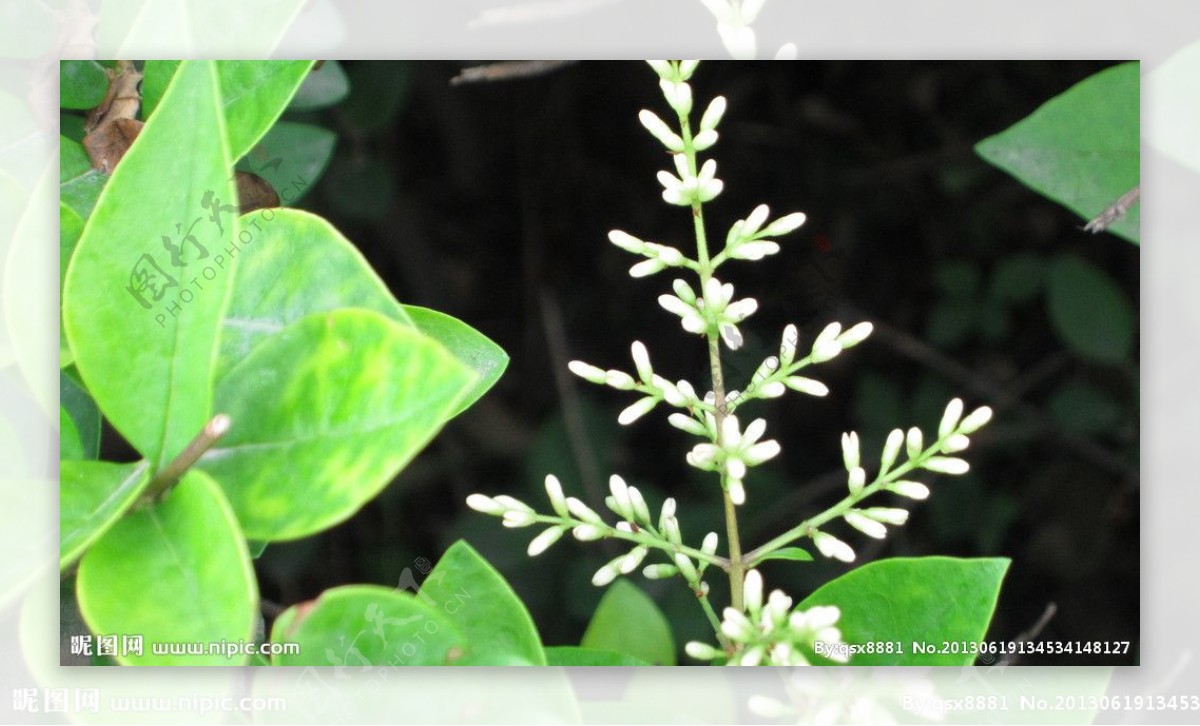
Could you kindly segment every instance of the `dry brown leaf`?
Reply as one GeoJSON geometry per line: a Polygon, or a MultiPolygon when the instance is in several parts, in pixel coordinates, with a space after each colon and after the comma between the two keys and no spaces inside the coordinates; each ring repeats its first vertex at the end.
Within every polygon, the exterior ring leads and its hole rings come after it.
{"type": "Polygon", "coordinates": [[[117,118],[102,123],[99,127],[84,137],[83,145],[95,170],[110,175],[140,133],[144,123],[133,118],[117,118]]]}
{"type": "Polygon", "coordinates": [[[265,179],[252,173],[239,171],[236,175],[236,182],[240,211],[243,214],[260,209],[280,206],[280,200],[274,189],[265,179]]]}

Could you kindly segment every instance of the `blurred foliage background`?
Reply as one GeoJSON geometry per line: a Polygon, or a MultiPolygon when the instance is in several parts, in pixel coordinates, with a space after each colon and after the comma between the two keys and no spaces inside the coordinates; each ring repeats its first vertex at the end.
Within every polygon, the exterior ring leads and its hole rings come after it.
{"type": "MultiPolygon", "coordinates": [[[[1052,603],[1058,609],[1038,637],[1045,640],[1132,640],[1129,656],[1025,656],[1025,664],[1134,663],[1139,631],[1139,405],[1137,331],[1139,249],[1116,236],[1083,233],[1083,220],[984,163],[972,145],[1012,125],[1052,97],[1113,62],[856,62],[759,63],[705,63],[692,81],[699,105],[722,93],[730,103],[713,156],[727,190],[706,209],[710,238],[722,239],[729,224],[763,201],[775,212],[804,211],[810,220],[766,263],[729,265],[738,294],[757,297],[761,311],[743,328],[748,345],[728,359],[726,379],[739,389],[791,321],[808,341],[829,321],[876,323],[874,338],[814,373],[833,389],[825,400],[799,396],[753,405],[784,453],[750,477],[741,528],[751,547],[842,497],[840,432],[859,430],[866,452],[878,452],[889,429],[917,424],[932,430],[951,396],[995,407],[997,418],[972,443],[970,475],[932,481],[933,496],[882,544],[843,530],[863,561],[895,555],[1008,556],[1013,560],[989,639],[1010,640],[1029,630],[1052,603]]],[[[665,112],[655,77],[644,64],[607,62],[537,67],[535,75],[452,84],[464,63],[355,61],[325,64],[311,82],[348,86],[348,95],[333,107],[305,108],[302,96],[287,118],[325,127],[337,136],[327,168],[299,205],[323,214],[356,243],[401,301],[445,311],[473,325],[507,349],[513,362],[493,392],[449,426],[382,496],[345,524],[311,539],[269,546],[258,562],[263,597],[287,606],[340,583],[371,582],[394,586],[422,574],[455,539],[465,537],[507,577],[530,608],[547,644],[577,643],[602,593],[588,579],[618,549],[566,539],[535,560],[523,553],[534,530],[509,530],[463,505],[469,492],[505,493],[544,506],[543,477],[549,471],[598,509],[609,473],[619,472],[656,502],[676,496],[685,538],[723,530],[715,479],[685,466],[686,438],[655,414],[623,429],[614,420],[630,398],[566,374],[570,358],[630,370],[629,342],[644,340],[660,373],[707,385],[704,346],[655,303],[672,278],[630,279],[631,257],[605,241],[611,228],[691,249],[688,213],[662,203],[654,173],[671,165],[636,119],[641,107],[665,112]]],[[[680,582],[637,578],[673,621],[677,643],[706,638],[709,626],[680,582]]],[[[766,583],[800,598],[846,566],[826,562],[765,564],[766,583]]]]}

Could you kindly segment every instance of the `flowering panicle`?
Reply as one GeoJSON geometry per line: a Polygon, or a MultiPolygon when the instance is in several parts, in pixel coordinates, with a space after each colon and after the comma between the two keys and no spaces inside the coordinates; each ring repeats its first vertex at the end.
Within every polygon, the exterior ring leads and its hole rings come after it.
{"type": "MultiPolygon", "coordinates": [[[[689,466],[718,473],[725,503],[729,557],[718,556],[719,534],[707,532],[698,548],[686,544],[674,498],[666,498],[655,515],[638,489],[614,473],[602,503],[616,518],[615,524],[580,498],[567,496],[555,475],[546,476],[545,487],[552,513],[542,514],[514,497],[471,494],[466,504],[512,528],[542,526],[528,545],[529,556],[538,556],[569,533],[578,541],[611,540],[629,546],[595,571],[591,583],[601,587],[638,570],[648,579],[681,578],[695,595],[713,627],[720,647],[690,641],[685,650],[695,659],[724,661],[732,665],[806,665],[816,652],[843,663],[849,650],[841,646],[838,607],[795,608],[792,599],[777,589],[764,599],[761,575],[753,568],[763,560],[809,558],[803,551],[782,552],[783,547],[807,536],[822,556],[850,563],[857,557],[850,543],[825,530],[839,521],[869,538],[880,539],[909,520],[908,509],[865,505],[864,500],[881,490],[917,501],[930,496],[929,486],[910,477],[918,471],[959,476],[970,468],[959,455],[970,446],[970,436],[989,421],[992,410],[983,406],[966,415],[961,399],[950,401],[929,447],[920,428],[891,430],[885,441],[873,480],[858,432],[844,432],[841,443],[848,492],[840,502],[756,549],[742,554],[736,519],[737,507],[747,501],[747,473],[782,453],[778,441],[766,438],[766,420],[738,415],[741,406],[754,399],[778,399],[790,390],[823,398],[830,390],[805,369],[833,360],[871,336],[873,324],[864,321],[846,328],[833,321],[805,342],[797,325],[786,325],[777,352],[767,355],[741,390],[725,389],[720,349],[740,350],[746,341],[739,327],[759,309],[756,298],[737,297],[720,266],[732,261],[758,261],[781,252],[780,238],[805,224],[805,215],[797,211],[773,218],[768,205],[758,205],[728,229],[722,249],[709,256],[702,206],[724,191],[714,160],[697,158],[717,142],[728,101],[719,95],[706,105],[695,128],[689,120],[698,106],[689,82],[699,61],[648,61],[658,76],[663,97],[679,123],[670,123],[650,109],[639,112],[639,122],[670,153],[672,169],[657,173],[666,203],[689,208],[696,230],[696,254],[692,258],[679,249],[614,229],[607,237],[613,245],[639,258],[628,271],[636,279],[671,269],[696,273],[696,283],[674,277],[670,292],[658,296],[659,306],[678,318],[683,331],[707,339],[713,391],[663,375],[654,368],[648,348],[639,340],[631,344],[632,371],[609,369],[572,359],[568,370],[587,381],[635,394],[618,416],[618,423],[629,426],[663,404],[671,410],[666,419],[673,427],[698,438],[685,457],[689,466]],[[732,605],[718,614],[709,602],[708,568],[714,565],[729,576],[732,605]]],[[[717,15],[726,44],[746,50],[748,25],[761,8],[762,0],[703,0],[717,15]]]]}

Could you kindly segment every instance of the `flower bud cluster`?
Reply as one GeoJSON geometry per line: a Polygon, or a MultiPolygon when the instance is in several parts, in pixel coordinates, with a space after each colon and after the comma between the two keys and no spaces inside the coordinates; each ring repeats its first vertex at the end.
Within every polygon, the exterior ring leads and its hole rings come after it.
{"type": "Polygon", "coordinates": [[[697,444],[686,457],[689,464],[702,470],[719,471],[724,475],[723,480],[732,502],[738,505],[745,503],[745,491],[743,481],[749,467],[759,465],[779,454],[782,447],[774,440],[759,441],[766,429],[765,419],[755,419],[742,432],[737,415],[727,415],[721,422],[719,433],[714,442],[697,444]]]}
{"type": "Polygon", "coordinates": [[[698,396],[692,385],[684,379],[674,383],[655,373],[646,348],[640,341],[635,341],[631,346],[631,353],[638,376],[635,380],[630,374],[617,370],[605,370],[579,360],[570,361],[567,366],[571,372],[592,383],[609,386],[621,390],[632,390],[645,394],[618,415],[618,422],[623,425],[629,425],[654,409],[660,401],[665,401],[671,406],[690,411],[709,408],[698,396]]]}
{"type": "MultiPolygon", "coordinates": [[[[840,617],[839,608],[832,606],[816,606],[803,611],[793,607],[792,599],[779,590],[773,590],[764,602],[762,577],[756,569],[746,573],[743,589],[744,612],[731,607],[724,609],[721,630],[733,647],[732,654],[701,642],[689,642],[685,647],[686,652],[698,661],[728,657],[727,665],[789,665],[794,666],[811,665],[806,653],[813,651],[818,642],[826,646],[842,643],[841,631],[835,626],[840,617]]],[[[831,660],[844,663],[848,659],[842,648],[823,648],[831,660]]]]}

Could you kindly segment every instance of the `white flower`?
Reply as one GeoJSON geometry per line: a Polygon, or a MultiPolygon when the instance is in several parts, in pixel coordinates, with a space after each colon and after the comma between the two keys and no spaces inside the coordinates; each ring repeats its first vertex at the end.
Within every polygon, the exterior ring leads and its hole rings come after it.
{"type": "Polygon", "coordinates": [[[601,527],[587,524],[583,524],[575,527],[572,531],[574,536],[581,541],[593,541],[602,538],[605,534],[605,530],[601,527]]]}
{"type": "Polygon", "coordinates": [[[855,467],[849,471],[848,480],[848,487],[851,494],[857,495],[864,488],[866,481],[866,471],[861,467],[855,467]]]}
{"type": "Polygon", "coordinates": [[[587,523],[599,526],[604,526],[603,520],[599,515],[580,500],[574,497],[566,497],[566,506],[571,515],[577,519],[587,523]]]}
{"type": "Polygon", "coordinates": [[[621,390],[631,390],[636,387],[637,383],[630,375],[621,371],[613,370],[609,370],[605,372],[605,383],[611,387],[621,390]]]}
{"type": "Polygon", "coordinates": [[[606,372],[602,369],[579,360],[573,360],[568,363],[568,369],[576,375],[592,383],[601,384],[606,383],[606,372]]]}
{"type": "Polygon", "coordinates": [[[646,566],[641,573],[648,579],[666,579],[672,577],[678,573],[678,569],[675,566],[667,564],[653,564],[646,566]]]}
{"type": "Polygon", "coordinates": [[[723,652],[707,644],[695,641],[690,641],[685,646],[685,652],[691,657],[697,660],[704,660],[706,661],[725,656],[723,652]]]}
{"type": "Polygon", "coordinates": [[[633,549],[627,554],[619,560],[618,567],[622,574],[630,574],[639,566],[647,554],[649,549],[645,546],[638,546],[633,549]]]}
{"type": "Polygon", "coordinates": [[[561,538],[565,531],[563,527],[556,526],[546,529],[531,541],[528,548],[528,556],[534,557],[542,553],[561,538]]]}
{"type": "Polygon", "coordinates": [[[788,387],[799,392],[815,396],[822,397],[827,395],[829,391],[828,387],[820,381],[800,376],[790,376],[784,379],[783,383],[788,387]]]}
{"type": "Polygon", "coordinates": [[[886,527],[878,521],[865,515],[857,510],[851,509],[843,515],[843,519],[851,526],[870,537],[877,539],[883,539],[886,535],[886,527]]]}
{"type": "Polygon", "coordinates": [[[852,327],[839,336],[838,340],[843,350],[845,350],[857,345],[867,338],[873,332],[873,324],[869,322],[862,322],[852,327]]]}
{"type": "Polygon", "coordinates": [[[634,341],[631,347],[632,357],[641,380],[646,384],[650,384],[653,376],[653,371],[645,345],[639,341],[634,341]]]}
{"type": "Polygon", "coordinates": [[[666,310],[681,317],[681,325],[687,332],[695,334],[704,334],[707,329],[707,324],[700,312],[695,306],[678,297],[663,293],[658,299],[659,304],[666,310]]]}
{"type": "Polygon", "coordinates": [[[492,515],[500,516],[508,512],[507,508],[503,506],[491,498],[481,494],[475,493],[470,495],[466,498],[466,502],[469,507],[480,512],[492,515]]]}
{"type": "Polygon", "coordinates": [[[952,434],[956,429],[960,421],[963,411],[963,401],[959,398],[955,398],[950,401],[945,410],[938,427],[938,438],[943,439],[952,434]]]}
{"type": "Polygon", "coordinates": [[[645,128],[669,150],[675,153],[682,153],[684,149],[683,140],[673,131],[667,125],[664,121],[651,111],[643,109],[639,113],[639,120],[645,128]]]}
{"type": "Polygon", "coordinates": [[[652,258],[640,261],[632,266],[629,271],[631,277],[638,278],[645,277],[656,273],[666,268],[667,264],[661,260],[652,258]]]}
{"type": "Polygon", "coordinates": [[[814,543],[818,549],[824,556],[846,562],[852,562],[855,558],[855,553],[849,545],[834,536],[824,532],[818,531],[812,535],[814,543]]]}
{"type": "Polygon", "coordinates": [[[647,60],[647,62],[651,67],[661,78],[666,79],[672,78],[674,75],[674,67],[668,60],[647,60]]]}
{"type": "Polygon", "coordinates": [[[965,435],[973,433],[984,426],[991,420],[993,413],[991,408],[986,406],[981,406],[966,417],[959,426],[958,432],[965,435]]]}
{"type": "Polygon", "coordinates": [[[618,576],[618,570],[610,563],[600,568],[594,575],[591,581],[594,586],[601,587],[608,585],[618,576]]]}
{"type": "Polygon", "coordinates": [[[885,443],[881,457],[881,469],[880,474],[886,473],[896,461],[901,447],[904,443],[905,438],[904,433],[901,429],[895,429],[890,432],[885,443]]]}
{"type": "Polygon", "coordinates": [[[545,476],[545,488],[554,511],[560,516],[565,517],[569,516],[569,514],[560,481],[553,474],[545,476]]]}
{"type": "Polygon", "coordinates": [[[646,247],[645,242],[621,230],[613,230],[608,233],[608,239],[615,245],[622,249],[635,254],[644,254],[646,247]]]}
{"type": "Polygon", "coordinates": [[[908,430],[906,438],[906,448],[909,459],[915,459],[919,457],[923,451],[923,436],[921,431],[918,427],[913,427],[908,430]]]}
{"type": "Polygon", "coordinates": [[[960,458],[934,456],[929,458],[922,464],[922,468],[939,473],[954,475],[960,475],[969,472],[969,466],[968,462],[960,458]]]}
{"type": "Polygon", "coordinates": [[[685,117],[692,111],[693,99],[691,89],[687,83],[664,79],[660,79],[660,88],[669,105],[681,116],[685,117]]]}
{"type": "Polygon", "coordinates": [[[968,437],[962,434],[952,434],[942,443],[942,450],[947,453],[955,453],[963,451],[969,447],[970,441],[968,437]]]}
{"type": "Polygon", "coordinates": [[[709,434],[708,429],[700,422],[691,416],[683,413],[673,413],[668,418],[669,423],[673,426],[679,429],[692,434],[700,436],[705,436],[709,434]]]}
{"type": "Polygon", "coordinates": [[[702,116],[698,127],[701,132],[712,131],[716,129],[722,119],[727,107],[727,102],[725,96],[716,96],[710,102],[702,116]]]}
{"type": "Polygon", "coordinates": [[[888,485],[888,490],[900,495],[917,500],[923,500],[928,498],[930,491],[926,485],[919,482],[901,480],[888,485]]]}
{"type": "Polygon", "coordinates": [[[860,463],[860,452],[859,441],[856,431],[842,434],[842,449],[845,468],[848,472],[858,467],[860,463]]]}
{"type": "Polygon", "coordinates": [[[805,223],[806,219],[806,214],[799,212],[795,212],[780,218],[772,222],[763,232],[763,236],[780,236],[791,232],[797,229],[805,223]]]}
{"type": "Polygon", "coordinates": [[[778,253],[781,247],[775,242],[768,240],[758,240],[754,241],[743,242],[737,245],[729,255],[731,258],[755,261],[760,260],[769,255],[778,253]]]}
{"type": "Polygon", "coordinates": [[[652,396],[647,396],[630,405],[619,414],[618,421],[621,425],[629,425],[646,414],[657,405],[659,398],[652,396]]]}
{"type": "Polygon", "coordinates": [[[699,579],[699,575],[690,558],[685,554],[677,551],[674,555],[674,560],[678,568],[681,575],[690,583],[694,582],[699,579]]]}
{"type": "Polygon", "coordinates": [[[744,606],[748,612],[753,613],[759,612],[763,603],[763,584],[761,574],[756,570],[751,570],[744,576],[743,589],[743,598],[744,606]]]}
{"type": "Polygon", "coordinates": [[[884,507],[871,507],[862,510],[858,510],[861,514],[877,521],[898,526],[906,523],[910,513],[904,509],[884,507]]]}

